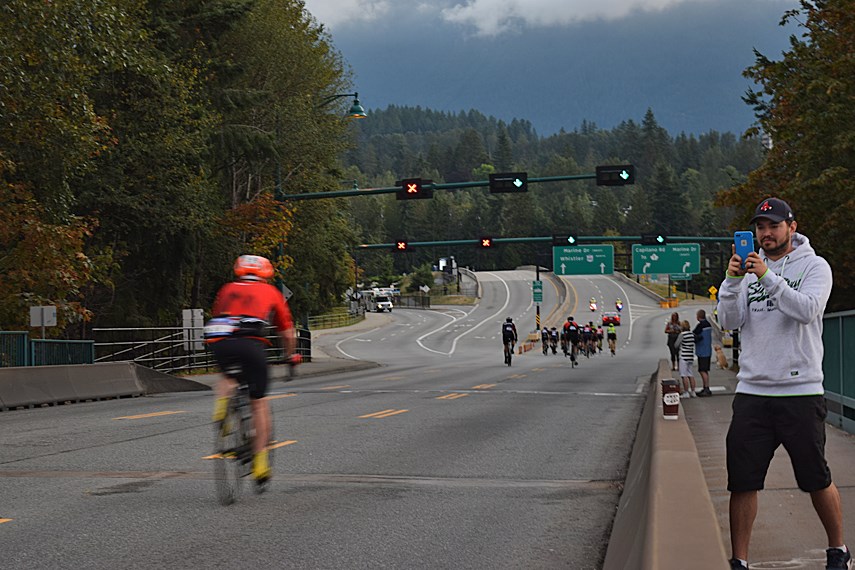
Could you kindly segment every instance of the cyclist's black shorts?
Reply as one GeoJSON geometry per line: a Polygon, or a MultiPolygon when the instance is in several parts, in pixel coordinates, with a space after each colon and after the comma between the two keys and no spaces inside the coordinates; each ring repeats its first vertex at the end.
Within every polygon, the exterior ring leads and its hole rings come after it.
{"type": "Polygon", "coordinates": [[[265,351],[265,344],[261,341],[255,339],[235,337],[236,338],[227,338],[211,344],[210,346],[220,369],[224,370],[236,364],[241,367],[246,382],[249,387],[249,394],[252,399],[260,399],[266,395],[269,374],[265,351]]]}
{"type": "Polygon", "coordinates": [[[509,336],[505,335],[504,337],[503,335],[503,345],[506,344],[510,343],[515,344],[515,341],[513,336],[509,336]]]}

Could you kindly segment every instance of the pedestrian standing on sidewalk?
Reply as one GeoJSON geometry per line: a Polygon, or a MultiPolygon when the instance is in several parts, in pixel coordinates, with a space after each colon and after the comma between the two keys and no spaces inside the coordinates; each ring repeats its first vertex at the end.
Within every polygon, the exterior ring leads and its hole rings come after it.
{"type": "Polygon", "coordinates": [[[671,316],[671,320],[667,322],[664,331],[667,336],[667,345],[670,351],[671,363],[671,369],[675,371],[678,370],[679,351],[676,345],[678,338],[682,331],[678,313],[674,312],[671,316]]]}
{"type": "Polygon", "coordinates": [[[783,444],[789,455],[799,489],[808,493],[827,535],[827,569],[851,569],[852,557],[844,543],[841,501],[825,458],[825,428],[826,408],[823,385],[822,316],[832,288],[832,274],[829,264],[815,253],[807,237],[796,232],[797,224],[790,206],[781,199],[769,198],[758,204],[752,221],[761,250],[749,253],[744,260],[734,253],[730,259],[719,297],[719,318],[723,329],[740,329],[742,346],[732,418],[726,441],[728,478],[730,531],[732,551],[731,568],[746,568],[751,534],[758,507],[758,491],[763,488],[767,470],[776,449],[783,444]]]}
{"type": "Polygon", "coordinates": [[[711,324],[707,321],[705,310],[701,309],[697,311],[696,316],[698,323],[693,330],[695,341],[695,352],[698,359],[698,371],[701,377],[703,386],[702,390],[697,392],[697,396],[702,397],[712,396],[709,386],[709,374],[712,352],[712,329],[711,324]]]}
{"type": "Polygon", "coordinates": [[[686,319],[680,323],[681,332],[676,343],[679,353],[679,372],[682,379],[682,389],[681,398],[685,398],[696,397],[696,384],[694,376],[693,368],[695,353],[695,337],[690,327],[690,323],[686,319]]]}

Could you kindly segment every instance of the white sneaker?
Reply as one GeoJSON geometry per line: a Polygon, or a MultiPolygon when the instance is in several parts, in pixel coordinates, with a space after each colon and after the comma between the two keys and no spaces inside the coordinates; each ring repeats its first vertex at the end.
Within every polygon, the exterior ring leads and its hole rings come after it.
{"type": "Polygon", "coordinates": [[[697,397],[697,395],[695,391],[690,391],[689,393],[691,398],[693,398],[697,397]]]}
{"type": "Polygon", "coordinates": [[[684,393],[680,394],[680,399],[687,399],[690,397],[688,392],[682,392],[684,393]]]}

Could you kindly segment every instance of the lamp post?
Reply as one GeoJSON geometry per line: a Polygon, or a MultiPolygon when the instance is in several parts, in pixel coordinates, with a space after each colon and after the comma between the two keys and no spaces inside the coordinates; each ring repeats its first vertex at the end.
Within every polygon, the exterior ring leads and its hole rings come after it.
{"type": "Polygon", "coordinates": [[[346,97],[353,97],[353,102],[348,112],[344,117],[351,119],[362,119],[368,117],[363,107],[360,103],[358,97],[358,92],[353,93],[348,93],[332,95],[325,98],[317,105],[317,109],[323,107],[338,99],[346,97]]]}

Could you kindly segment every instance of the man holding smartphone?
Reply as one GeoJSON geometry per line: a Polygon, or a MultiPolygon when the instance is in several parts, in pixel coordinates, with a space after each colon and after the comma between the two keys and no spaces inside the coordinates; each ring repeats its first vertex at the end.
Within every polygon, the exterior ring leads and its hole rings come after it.
{"type": "Polygon", "coordinates": [[[844,544],[841,502],[825,458],[825,406],[822,365],[822,316],[832,288],[832,274],[829,264],[814,252],[807,237],[796,232],[797,224],[790,205],[777,198],[768,198],[759,204],[752,219],[760,252],[749,251],[744,259],[734,250],[719,295],[718,316],[723,329],[741,329],[742,353],[731,422],[727,437],[728,489],[731,493],[729,510],[732,553],[731,568],[747,568],[749,542],[758,506],[758,491],[763,488],[767,469],[777,447],[783,444],[789,455],[799,488],[808,493],[828,537],[827,569],[851,569],[852,556],[844,544]]]}

